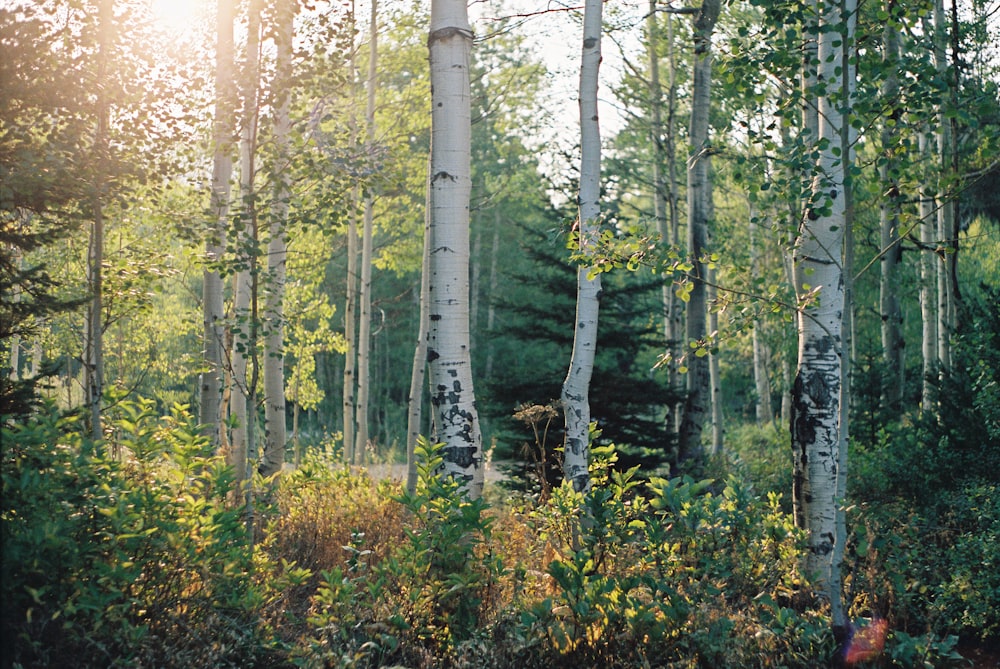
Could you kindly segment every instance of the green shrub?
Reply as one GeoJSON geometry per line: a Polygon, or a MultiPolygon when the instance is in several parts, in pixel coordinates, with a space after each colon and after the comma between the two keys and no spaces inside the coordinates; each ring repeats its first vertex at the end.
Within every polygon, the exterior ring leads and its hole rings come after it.
{"type": "Polygon", "coordinates": [[[557,489],[548,505],[537,512],[536,521],[555,558],[548,566],[552,594],[522,611],[517,629],[509,634],[519,646],[512,652],[519,665],[555,667],[596,666],[621,667],[650,666],[703,667],[811,666],[834,650],[828,624],[820,614],[792,609],[808,592],[797,569],[803,540],[773,494],[765,503],[734,479],[722,486],[711,480],[697,482],[688,478],[652,480],[644,495],[632,471],[613,472],[613,449],[596,449],[593,490],[581,495],[567,486],[557,489]]]}
{"type": "Polygon", "coordinates": [[[111,458],[82,434],[80,421],[48,411],[22,427],[3,428],[3,610],[5,661],[28,666],[251,666],[275,663],[258,634],[255,612],[265,595],[252,582],[253,566],[241,511],[226,504],[233,487],[232,472],[208,452],[208,445],[185,410],[177,406],[166,419],[156,416],[147,402],[121,404],[109,425],[122,457],[111,458]]]}
{"type": "Polygon", "coordinates": [[[790,492],[792,487],[790,438],[787,429],[780,428],[774,423],[768,423],[763,426],[752,424],[737,425],[727,430],[725,453],[710,464],[708,471],[716,478],[728,479],[730,475],[737,475],[749,482],[762,498],[773,492],[782,496],[790,507],[790,492]]]}
{"type": "Polygon", "coordinates": [[[502,561],[489,550],[492,520],[483,500],[471,500],[461,493],[457,481],[439,474],[442,446],[421,441],[416,448],[419,476],[415,494],[401,493],[390,497],[404,513],[402,538],[378,559],[367,547],[367,538],[358,532],[346,548],[346,565],[324,572],[308,620],[311,631],[297,655],[300,666],[378,666],[395,661],[410,666],[438,666],[459,655],[468,655],[478,631],[486,626],[483,603],[505,570],[502,561]]]}

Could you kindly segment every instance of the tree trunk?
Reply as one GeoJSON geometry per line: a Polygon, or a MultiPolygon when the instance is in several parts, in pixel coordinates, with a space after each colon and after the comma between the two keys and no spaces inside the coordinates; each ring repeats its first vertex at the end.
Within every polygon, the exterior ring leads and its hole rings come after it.
{"type": "Polygon", "coordinates": [[[428,179],[426,187],[426,199],[425,218],[420,285],[419,290],[419,314],[417,340],[415,348],[411,374],[411,381],[408,400],[407,445],[407,470],[406,489],[411,494],[416,492],[418,473],[415,455],[415,447],[421,434],[423,410],[423,394],[427,363],[427,341],[428,337],[430,277],[429,269],[431,244],[430,217],[432,191],[429,180],[431,164],[428,164],[428,179]]]}
{"type": "MultiPolygon", "coordinates": [[[[667,210],[668,195],[665,171],[667,160],[662,116],[663,94],[660,81],[659,58],[659,37],[656,0],[649,0],[648,13],[646,19],[647,41],[647,53],[649,60],[650,139],[653,151],[652,163],[653,173],[653,198],[654,218],[661,243],[665,245],[672,241],[671,228],[667,210]]],[[[675,334],[672,320],[675,297],[672,282],[665,278],[662,289],[664,348],[670,353],[668,367],[668,384],[672,389],[676,383],[677,363],[672,347],[675,334]]],[[[666,417],[668,430],[676,431],[674,412],[668,412],[666,417]]],[[[673,63],[671,59],[670,75],[673,79],[673,63]]],[[[667,21],[673,20],[668,13],[667,21]]],[[[666,132],[673,133],[672,127],[666,132]]]]}
{"type": "MultiPolygon", "coordinates": [[[[722,386],[719,355],[715,352],[708,355],[711,393],[711,421],[712,427],[711,452],[714,456],[723,453],[725,431],[722,386]]],[[[713,269],[708,269],[708,278],[709,326],[709,335],[714,341],[718,331],[718,314],[714,307],[717,299],[717,290],[715,286],[716,274],[713,269]]]]}
{"type": "MultiPolygon", "coordinates": [[[[667,117],[664,138],[665,157],[667,172],[667,200],[669,221],[669,243],[675,250],[680,248],[680,224],[677,168],[676,159],[676,131],[677,93],[675,47],[673,24],[673,16],[668,13],[666,17],[667,29],[668,73],[667,117]]],[[[668,386],[679,396],[678,362],[681,355],[682,335],[684,327],[684,305],[671,287],[669,291],[669,305],[667,339],[667,344],[671,362],[668,368],[668,386]]],[[[678,402],[671,413],[669,427],[674,434],[679,433],[682,415],[683,405],[678,402]]]]}
{"type": "MultiPolygon", "coordinates": [[[[365,201],[363,222],[360,291],[360,314],[358,340],[358,396],[355,425],[357,430],[354,449],[354,464],[362,464],[369,445],[369,419],[371,324],[371,294],[373,215],[374,196],[369,186],[365,191],[365,201]]],[[[372,0],[371,8],[366,111],[366,152],[370,157],[374,149],[375,133],[375,106],[377,51],[377,0],[372,0]]]]}
{"type": "MultiPolygon", "coordinates": [[[[255,306],[256,302],[255,285],[256,244],[255,161],[257,131],[260,27],[261,5],[259,0],[251,0],[248,12],[248,34],[245,57],[244,79],[242,83],[243,113],[240,143],[240,183],[241,209],[235,236],[237,242],[234,299],[234,316],[231,357],[231,385],[230,410],[235,422],[231,439],[231,454],[237,473],[237,480],[250,481],[256,464],[251,441],[255,436],[254,427],[256,412],[252,402],[254,380],[248,377],[248,370],[256,348],[255,306]]],[[[250,494],[250,486],[246,486],[248,498],[250,494]]]]}
{"type": "MultiPolygon", "coordinates": [[[[690,127],[689,131],[691,148],[687,172],[688,194],[688,245],[689,261],[694,267],[688,275],[692,285],[687,304],[686,338],[691,344],[703,345],[707,332],[706,264],[702,261],[707,249],[712,192],[710,165],[711,150],[709,132],[712,54],[711,49],[712,34],[721,9],[719,0],[704,0],[695,19],[693,35],[694,41],[694,65],[690,127]]],[[[702,439],[703,426],[710,410],[711,396],[711,383],[708,357],[704,354],[698,355],[692,350],[688,356],[687,393],[678,439],[678,464],[696,470],[701,468],[704,458],[702,439]]]]}
{"type": "Polygon", "coordinates": [[[213,216],[206,242],[206,265],[203,275],[203,331],[205,368],[201,377],[200,420],[215,449],[220,449],[222,444],[222,397],[224,377],[224,352],[225,346],[223,282],[218,264],[225,253],[227,220],[229,216],[231,180],[233,168],[232,147],[235,119],[233,4],[233,0],[218,0],[216,22],[215,117],[213,121],[213,143],[214,147],[210,210],[213,216]]]}
{"type": "Polygon", "coordinates": [[[103,287],[104,205],[107,163],[109,147],[108,130],[110,104],[103,85],[107,82],[108,61],[110,56],[113,10],[113,0],[102,0],[98,6],[98,21],[99,43],[97,79],[102,85],[97,87],[96,123],[94,150],[97,160],[96,176],[91,201],[92,225],[88,251],[87,272],[87,282],[90,295],[84,330],[84,360],[86,400],[88,406],[92,440],[99,441],[103,438],[101,415],[104,384],[103,320],[103,287]]]}
{"type": "MultiPolygon", "coordinates": [[[[925,412],[933,411],[933,381],[938,369],[937,346],[936,277],[937,257],[934,251],[934,242],[936,226],[936,219],[933,196],[928,194],[929,188],[925,188],[921,195],[919,210],[920,219],[919,234],[921,243],[920,260],[920,290],[919,294],[922,326],[922,364],[921,409],[925,412]]],[[[921,160],[933,165],[927,131],[922,131],[919,137],[921,160]]]]}
{"type": "MultiPolygon", "coordinates": [[[[752,343],[753,368],[755,389],[755,413],[757,426],[763,426],[774,419],[771,401],[771,388],[768,368],[770,356],[765,343],[763,333],[763,321],[755,316],[751,333],[752,343]]],[[[758,247],[758,222],[752,204],[749,213],[749,242],[750,248],[751,278],[754,286],[760,274],[760,253],[758,247]]]]}
{"type": "MultiPolygon", "coordinates": [[[[21,351],[22,345],[20,333],[16,331],[10,335],[9,364],[9,380],[15,382],[23,378],[20,372],[21,362],[21,351]]],[[[19,247],[11,245],[9,260],[13,271],[11,273],[16,276],[22,270],[23,252],[19,247]]],[[[20,285],[16,283],[11,287],[11,302],[17,305],[21,300],[22,289],[20,285]]]]}
{"type": "Polygon", "coordinates": [[[470,148],[471,144],[470,54],[473,37],[464,0],[432,0],[429,46],[432,92],[430,258],[428,358],[432,396],[439,439],[443,444],[444,473],[460,483],[464,492],[474,499],[481,495],[483,483],[482,441],[472,379],[469,324],[469,210],[471,190],[470,148]]]}
{"type": "Polygon", "coordinates": [[[274,164],[272,171],[274,198],[271,208],[271,220],[267,260],[267,285],[265,289],[264,317],[267,324],[264,347],[265,442],[259,470],[262,475],[271,476],[280,472],[285,460],[286,440],[286,405],[284,387],[284,298],[286,271],[289,199],[291,195],[289,176],[290,89],[292,85],[292,70],[294,23],[297,5],[294,0],[287,0],[276,5],[276,51],[274,133],[274,164]]]}
{"type": "MultiPolygon", "coordinates": [[[[899,271],[902,261],[902,249],[899,232],[901,197],[896,170],[896,144],[898,140],[898,124],[902,119],[902,110],[898,101],[899,83],[895,73],[899,59],[899,34],[891,19],[884,28],[884,49],[883,60],[889,73],[882,87],[882,98],[890,107],[881,132],[882,158],[879,169],[881,183],[884,193],[880,208],[881,254],[880,295],[881,333],[885,371],[883,378],[883,403],[892,416],[899,416],[903,408],[904,386],[904,341],[902,333],[902,314],[899,297],[899,271]]],[[[888,12],[893,12],[894,1],[889,0],[888,12]]]]}
{"type": "MultiPolygon", "coordinates": [[[[589,489],[589,434],[590,418],[589,389],[596,350],[601,286],[600,274],[589,278],[589,267],[580,267],[577,278],[577,298],[572,355],[567,375],[562,385],[561,396],[565,417],[564,476],[578,492],[589,489]]],[[[599,235],[601,152],[597,99],[599,67],[601,60],[602,0],[585,0],[580,86],[581,159],[579,193],[578,244],[582,251],[596,243],[599,235]]]]}
{"type": "Polygon", "coordinates": [[[814,180],[812,199],[803,221],[795,251],[795,289],[800,304],[798,316],[798,366],[794,383],[791,426],[794,461],[793,495],[797,521],[808,533],[808,547],[805,563],[806,571],[817,578],[817,586],[831,602],[835,635],[842,635],[844,623],[840,600],[838,556],[844,547],[839,546],[838,495],[841,489],[843,409],[844,351],[843,337],[845,302],[845,273],[843,259],[846,227],[849,223],[846,189],[851,150],[844,138],[848,132],[844,110],[849,105],[854,83],[847,65],[854,36],[855,6],[848,0],[841,6],[832,3],[823,10],[818,47],[819,79],[827,83],[829,92],[819,97],[819,149],[818,172],[814,180]]]}
{"type": "MultiPolygon", "coordinates": [[[[937,332],[937,355],[940,374],[947,373],[951,365],[950,337],[953,331],[953,297],[950,276],[950,258],[954,250],[954,211],[953,200],[948,194],[947,176],[951,173],[952,166],[950,156],[953,139],[951,123],[942,103],[938,121],[937,144],[940,170],[938,182],[937,221],[937,234],[940,259],[937,268],[937,313],[938,317],[937,332]]],[[[934,10],[935,42],[934,54],[936,68],[941,79],[948,81],[946,46],[947,38],[943,0],[935,0],[934,10]]]]}
{"type": "Polygon", "coordinates": [[[485,369],[485,378],[492,379],[495,359],[495,347],[493,341],[493,332],[495,325],[496,312],[494,296],[498,295],[498,270],[500,231],[501,221],[499,208],[494,208],[494,226],[490,259],[489,282],[489,299],[487,305],[487,315],[486,330],[488,334],[486,346],[487,350],[485,369]]]}
{"type": "MultiPolygon", "coordinates": [[[[349,464],[354,462],[356,433],[357,384],[356,380],[357,354],[358,244],[357,219],[358,204],[360,200],[359,187],[356,180],[352,187],[351,210],[347,218],[347,269],[345,303],[345,363],[343,377],[342,410],[343,418],[343,452],[344,461],[349,464]]],[[[356,111],[357,81],[356,49],[353,44],[356,22],[355,4],[352,0],[349,16],[349,23],[352,40],[349,62],[352,96],[348,121],[350,135],[349,143],[352,150],[356,150],[358,138],[356,111]]]]}

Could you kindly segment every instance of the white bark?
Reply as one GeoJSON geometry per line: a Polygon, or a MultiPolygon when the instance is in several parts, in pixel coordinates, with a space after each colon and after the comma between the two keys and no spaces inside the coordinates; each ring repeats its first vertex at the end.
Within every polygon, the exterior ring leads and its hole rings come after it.
{"type": "Polygon", "coordinates": [[[283,305],[285,292],[289,201],[291,194],[289,175],[290,90],[292,85],[292,43],[294,36],[294,23],[297,3],[293,0],[276,3],[276,69],[275,78],[276,108],[274,114],[274,165],[272,171],[274,198],[271,207],[271,221],[269,233],[264,313],[267,330],[264,342],[264,376],[265,442],[259,469],[262,475],[269,476],[279,473],[284,463],[287,439],[286,406],[284,387],[284,314],[283,305]]]}
{"type": "MultiPolygon", "coordinates": [[[[937,267],[937,316],[937,354],[940,373],[946,373],[951,365],[950,337],[953,330],[953,299],[950,266],[954,249],[954,204],[945,191],[946,176],[951,170],[950,152],[953,139],[951,121],[947,116],[942,106],[938,120],[937,143],[940,171],[937,206],[937,233],[938,243],[943,252],[937,267]]],[[[948,68],[946,50],[947,36],[943,0],[936,0],[934,8],[935,44],[934,53],[936,70],[943,81],[948,79],[948,68]]]]}
{"type": "MultiPolygon", "coordinates": [[[[932,411],[934,407],[933,398],[933,379],[938,369],[937,348],[937,325],[936,298],[937,276],[936,272],[937,258],[934,249],[936,222],[933,197],[924,192],[921,196],[919,210],[920,219],[919,234],[921,243],[920,260],[920,290],[919,294],[922,326],[922,366],[921,407],[923,411],[932,411]]],[[[928,134],[925,130],[919,137],[921,158],[932,165],[928,134]]]]}
{"type": "Polygon", "coordinates": [[[431,389],[439,441],[443,443],[444,473],[457,480],[470,497],[477,498],[482,494],[483,478],[482,440],[472,380],[469,322],[469,207],[471,191],[470,149],[471,145],[471,125],[469,68],[472,37],[465,0],[432,0],[429,44],[432,92],[430,258],[428,357],[431,389]]]}
{"type": "Polygon", "coordinates": [[[429,321],[429,307],[430,275],[429,270],[431,241],[430,226],[430,215],[432,191],[430,187],[429,176],[430,165],[428,165],[428,179],[426,189],[426,203],[420,286],[419,291],[419,314],[417,338],[411,372],[411,381],[408,400],[407,445],[407,470],[406,489],[411,494],[415,493],[418,479],[417,463],[415,457],[415,447],[420,436],[423,413],[423,391],[427,365],[427,345],[429,321]]]}
{"type": "Polygon", "coordinates": [[[487,344],[487,354],[485,368],[485,378],[491,379],[493,374],[495,355],[495,349],[492,339],[496,316],[495,302],[493,296],[497,295],[499,286],[498,281],[499,247],[501,219],[499,208],[494,208],[494,225],[490,261],[489,284],[489,293],[490,297],[487,307],[487,313],[486,332],[490,334],[487,344]]]}
{"type": "Polygon", "coordinates": [[[889,73],[882,87],[882,99],[891,107],[881,133],[883,161],[879,168],[883,199],[880,205],[881,254],[880,292],[881,333],[885,371],[883,379],[883,403],[896,416],[901,412],[904,393],[904,342],[902,332],[902,314],[899,297],[899,271],[902,261],[902,249],[899,232],[901,197],[898,181],[895,176],[896,160],[897,125],[903,113],[898,101],[899,83],[894,68],[898,67],[899,53],[899,32],[890,20],[884,28],[884,59],[889,73]]]}
{"type": "MultiPolygon", "coordinates": [[[[756,422],[758,426],[763,426],[774,419],[771,400],[771,388],[768,368],[770,357],[764,340],[763,321],[755,316],[753,323],[752,336],[752,349],[755,390],[755,406],[756,422]]],[[[760,256],[758,236],[758,225],[754,209],[751,204],[750,210],[749,233],[751,276],[754,281],[760,276],[760,256]]]]}
{"type": "MultiPolygon", "coordinates": [[[[712,427],[711,444],[711,453],[716,456],[722,453],[724,446],[724,437],[725,429],[720,361],[718,353],[711,353],[708,357],[711,394],[711,423],[712,427]]],[[[717,298],[717,290],[715,286],[716,272],[712,269],[708,269],[708,301],[709,305],[708,324],[710,336],[714,338],[718,330],[718,313],[714,308],[717,298]]]]}
{"type": "MultiPolygon", "coordinates": [[[[357,329],[358,261],[357,205],[361,201],[359,188],[356,181],[352,187],[351,210],[348,216],[347,237],[347,267],[345,309],[345,364],[343,378],[343,398],[342,403],[343,425],[343,455],[346,463],[354,463],[356,432],[356,404],[357,329]]],[[[357,118],[356,51],[352,44],[349,61],[349,70],[352,83],[352,103],[350,107],[348,122],[350,132],[349,143],[352,150],[357,149],[357,118]]],[[[355,4],[352,0],[349,18],[349,27],[352,37],[355,31],[355,4]]]]}
{"type": "MultiPolygon", "coordinates": [[[[371,314],[372,250],[374,197],[369,187],[366,191],[363,222],[360,288],[360,314],[358,340],[358,397],[355,422],[357,431],[354,450],[354,464],[362,464],[369,445],[369,406],[370,384],[371,314]]],[[[366,111],[366,151],[370,156],[374,148],[375,134],[375,97],[377,81],[376,69],[377,63],[377,0],[371,0],[371,6],[366,111]]]]}
{"type": "MultiPolygon", "coordinates": [[[[590,415],[589,390],[596,350],[601,286],[600,275],[588,278],[589,268],[582,267],[578,270],[576,313],[571,361],[561,392],[566,428],[563,458],[564,476],[578,492],[589,489],[589,437],[590,415]]],[[[602,0],[586,0],[584,14],[580,84],[581,160],[579,192],[579,249],[584,250],[594,244],[599,233],[601,152],[597,102],[598,76],[601,58],[602,0]]]]}
{"type": "MultiPolygon", "coordinates": [[[[20,371],[21,361],[20,362],[21,347],[21,337],[18,332],[14,332],[10,337],[9,364],[10,367],[9,376],[10,381],[15,382],[22,378],[20,371]]],[[[15,273],[22,268],[23,254],[21,249],[15,246],[10,246],[10,261],[15,273]]],[[[11,300],[14,304],[21,302],[21,286],[15,283],[11,289],[11,300]]]]}
{"type": "MultiPolygon", "coordinates": [[[[96,441],[102,440],[103,435],[101,414],[104,385],[103,312],[104,202],[106,185],[107,153],[110,149],[108,139],[108,127],[110,112],[110,103],[102,88],[98,86],[94,148],[97,159],[97,168],[91,202],[92,223],[87,262],[87,283],[91,298],[87,310],[84,331],[84,362],[86,399],[90,417],[91,437],[96,441]]],[[[99,47],[97,81],[105,82],[109,57],[113,14],[113,0],[102,0],[98,6],[99,47]]]]}
{"type": "Polygon", "coordinates": [[[213,168],[210,203],[212,218],[206,241],[206,267],[203,274],[203,336],[205,368],[201,376],[200,421],[215,447],[221,447],[222,413],[222,395],[224,375],[224,310],[223,283],[217,263],[222,259],[225,251],[226,224],[229,215],[231,182],[233,168],[232,149],[232,138],[235,119],[234,69],[233,0],[217,0],[216,34],[215,107],[213,125],[213,168]]]}
{"type": "Polygon", "coordinates": [[[260,22],[261,8],[259,0],[251,0],[249,7],[246,61],[242,85],[243,113],[240,143],[240,181],[241,211],[235,236],[237,244],[236,261],[239,267],[234,277],[234,316],[231,357],[231,385],[230,410],[235,422],[231,437],[230,457],[237,472],[237,481],[252,479],[256,456],[252,443],[255,437],[255,409],[253,400],[255,379],[248,375],[249,363],[254,362],[256,343],[254,267],[256,263],[255,247],[257,242],[254,180],[257,130],[260,22]]]}
{"type": "Polygon", "coordinates": [[[843,334],[845,302],[845,275],[842,257],[848,220],[845,184],[851,152],[846,137],[843,91],[851,95],[854,83],[850,68],[845,67],[853,37],[855,9],[849,0],[843,5],[827,5],[820,21],[830,29],[821,31],[818,45],[819,79],[827,83],[827,93],[819,98],[819,139],[828,143],[819,153],[818,174],[813,183],[813,201],[804,218],[794,255],[796,293],[801,303],[798,318],[798,366],[794,383],[791,427],[794,462],[793,494],[796,504],[796,520],[808,533],[806,568],[832,604],[835,629],[841,622],[838,554],[844,548],[838,545],[838,497],[841,483],[843,412],[843,334]],[[846,40],[841,36],[842,20],[847,20],[846,40]]]}
{"type": "MultiPolygon", "coordinates": [[[[710,164],[711,152],[709,130],[712,56],[711,39],[721,8],[719,0],[704,0],[694,22],[694,64],[691,114],[689,131],[691,147],[687,168],[688,198],[688,246],[689,262],[694,266],[689,275],[692,287],[687,305],[686,338],[691,344],[704,342],[707,332],[707,302],[706,291],[707,267],[702,260],[707,250],[712,191],[710,164]]],[[[701,466],[704,456],[702,441],[703,427],[710,410],[711,398],[711,383],[708,356],[688,355],[687,392],[678,438],[678,464],[692,464],[696,469],[701,466]]]]}

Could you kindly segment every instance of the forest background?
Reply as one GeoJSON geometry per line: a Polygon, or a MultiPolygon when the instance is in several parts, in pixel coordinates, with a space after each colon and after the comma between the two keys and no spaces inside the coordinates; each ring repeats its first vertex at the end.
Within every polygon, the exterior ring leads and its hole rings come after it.
{"type": "Polygon", "coordinates": [[[581,139],[577,120],[582,8],[483,3],[472,5],[467,317],[482,459],[503,461],[508,479],[476,500],[435,472],[459,451],[415,439],[436,433],[434,387],[412,379],[424,367],[421,299],[433,175],[426,4],[103,2],[5,2],[0,9],[2,284],[4,666],[172,665],[443,666],[814,666],[821,661],[888,666],[962,666],[961,654],[989,663],[1000,633],[1000,509],[995,473],[1000,455],[1000,200],[1000,115],[996,3],[868,2],[830,30],[851,45],[854,92],[827,90],[810,46],[824,34],[816,3],[607,4],[604,9],[599,244],[581,253],[581,139]],[[818,578],[805,558],[810,535],[794,493],[800,471],[790,455],[802,315],[823,302],[822,287],[795,273],[804,221],[830,207],[814,194],[819,154],[840,150],[810,128],[808,109],[817,95],[843,112],[850,226],[835,254],[846,288],[842,438],[850,438],[850,473],[836,503],[845,517],[837,577],[818,578]],[[600,327],[589,390],[591,470],[587,486],[563,486],[563,381],[570,364],[579,267],[602,280],[600,327]],[[688,168],[711,156],[705,237],[692,249],[688,168]],[[380,485],[342,466],[407,461],[411,469],[406,486],[380,485]],[[694,105],[695,77],[708,37],[711,106],[694,105]],[[694,438],[681,436],[698,392],[705,407],[694,438]],[[696,118],[711,138],[692,150],[696,118]],[[718,12],[705,34],[706,7],[718,12]]]}

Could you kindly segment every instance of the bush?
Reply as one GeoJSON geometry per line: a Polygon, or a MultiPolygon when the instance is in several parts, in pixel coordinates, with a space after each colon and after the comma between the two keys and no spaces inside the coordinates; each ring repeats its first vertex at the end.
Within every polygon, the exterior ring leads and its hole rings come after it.
{"type": "Polygon", "coordinates": [[[74,667],[99,666],[274,666],[257,628],[255,611],[264,595],[252,582],[253,566],[241,511],[226,504],[233,487],[232,472],[211,454],[186,410],[178,407],[164,420],[153,414],[149,403],[122,404],[109,429],[118,436],[122,459],[111,458],[83,435],[79,419],[50,410],[22,427],[3,428],[3,573],[2,586],[5,663],[9,665],[74,667]]]}
{"type": "Polygon", "coordinates": [[[521,614],[520,625],[512,635],[520,645],[513,652],[519,666],[559,667],[594,666],[624,667],[647,666],[706,667],[815,666],[817,659],[831,654],[834,646],[825,620],[817,613],[796,609],[809,595],[797,568],[803,540],[773,494],[765,503],[732,479],[722,487],[711,481],[652,479],[647,496],[642,494],[633,469],[622,474],[609,469],[614,460],[613,449],[594,449],[598,457],[592,490],[582,495],[564,484],[535,517],[553,559],[548,566],[552,593],[521,614]]]}

